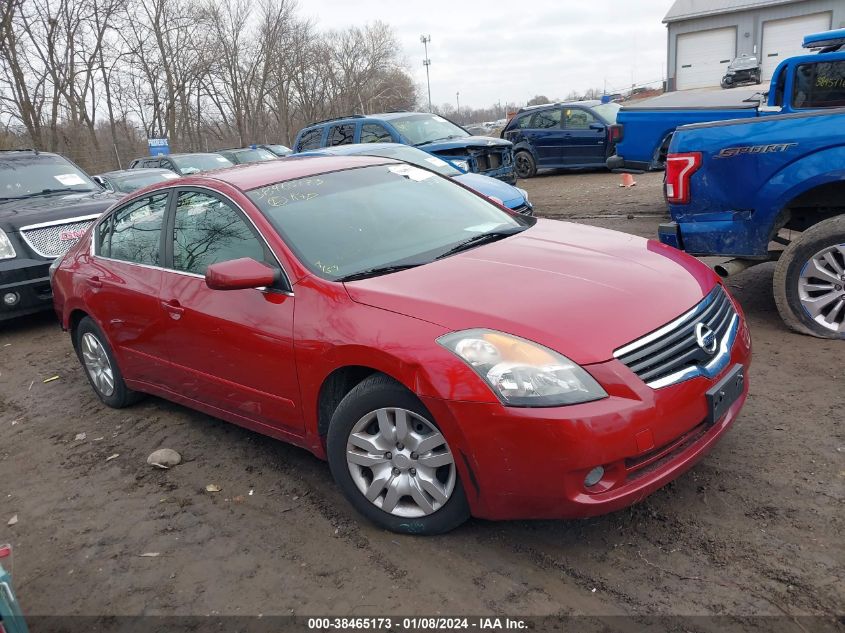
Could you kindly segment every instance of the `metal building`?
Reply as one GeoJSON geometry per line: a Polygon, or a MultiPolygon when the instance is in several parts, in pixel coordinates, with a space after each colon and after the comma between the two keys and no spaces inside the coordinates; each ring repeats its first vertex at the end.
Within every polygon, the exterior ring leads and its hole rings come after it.
{"type": "Polygon", "coordinates": [[[742,53],[755,54],[762,63],[762,80],[768,81],[779,62],[788,57],[802,52],[801,44],[804,34],[845,27],[845,0],[675,0],[663,21],[668,29],[667,89],[672,90],[718,86],[731,60],[742,53]]]}

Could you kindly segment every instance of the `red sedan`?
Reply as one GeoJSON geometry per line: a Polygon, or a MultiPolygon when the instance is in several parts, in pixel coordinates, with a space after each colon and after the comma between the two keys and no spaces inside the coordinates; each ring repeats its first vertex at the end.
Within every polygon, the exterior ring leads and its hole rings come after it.
{"type": "Polygon", "coordinates": [[[154,394],[306,448],[325,460],[346,497],[363,515],[391,530],[421,534],[448,531],[472,515],[492,519],[585,517],[626,507],[679,476],[701,458],[734,422],[747,396],[751,341],[741,309],[706,265],[670,247],[626,234],[569,223],[518,216],[474,192],[424,169],[387,159],[370,157],[323,157],[248,165],[155,185],[132,195],[108,211],[54,268],[55,307],[98,397],[110,407],[126,407],[142,393],[154,394]]]}

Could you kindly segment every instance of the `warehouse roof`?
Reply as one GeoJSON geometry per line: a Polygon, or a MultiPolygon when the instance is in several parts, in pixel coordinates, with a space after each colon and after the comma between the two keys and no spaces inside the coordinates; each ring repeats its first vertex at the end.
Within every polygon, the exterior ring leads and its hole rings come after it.
{"type": "Polygon", "coordinates": [[[676,0],[662,21],[665,23],[674,22],[688,19],[728,13],[776,5],[789,4],[806,0],[676,0]]]}

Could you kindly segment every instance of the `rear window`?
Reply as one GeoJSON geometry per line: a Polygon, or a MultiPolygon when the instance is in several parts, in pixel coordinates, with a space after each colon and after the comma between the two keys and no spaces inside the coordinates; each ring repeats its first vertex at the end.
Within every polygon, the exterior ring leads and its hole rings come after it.
{"type": "Polygon", "coordinates": [[[318,127],[303,131],[297,144],[297,151],[304,151],[319,148],[323,130],[321,127],[318,127]]]}
{"type": "Polygon", "coordinates": [[[845,61],[824,62],[797,65],[793,90],[793,108],[817,108],[845,106],[845,61]]]}

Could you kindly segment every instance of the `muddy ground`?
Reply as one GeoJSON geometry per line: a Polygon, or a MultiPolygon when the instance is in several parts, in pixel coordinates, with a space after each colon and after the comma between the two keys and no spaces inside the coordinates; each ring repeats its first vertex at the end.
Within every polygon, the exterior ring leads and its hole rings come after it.
{"type": "MultiPolygon", "coordinates": [[[[754,344],[751,395],[738,423],[708,457],[689,473],[633,508],[604,517],[580,521],[492,523],[475,519],[448,536],[418,538],[388,534],[363,521],[342,499],[325,464],[303,451],[153,397],[120,412],[101,406],[86,381],[67,339],[50,314],[0,326],[0,542],[11,541],[16,549],[13,574],[27,614],[265,614],[413,614],[778,615],[797,631],[814,628],[791,616],[843,614],[845,459],[845,344],[792,334],[780,322],[771,294],[773,266],[763,265],[744,272],[729,283],[750,320],[754,344]],[[162,445],[182,452],[186,463],[168,471],[152,470],[145,462],[148,453],[162,445]],[[222,491],[206,493],[206,484],[216,484],[222,491]]],[[[541,214],[652,236],[664,215],[660,174],[638,175],[636,188],[620,190],[615,174],[550,174],[522,182],[541,214]]]]}

